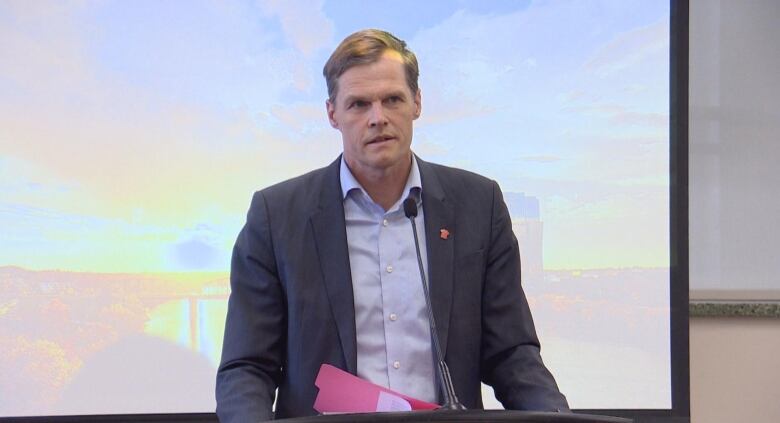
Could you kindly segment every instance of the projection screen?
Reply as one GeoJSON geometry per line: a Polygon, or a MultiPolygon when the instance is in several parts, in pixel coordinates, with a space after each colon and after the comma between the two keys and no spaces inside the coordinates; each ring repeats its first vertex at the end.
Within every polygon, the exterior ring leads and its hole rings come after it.
{"type": "MultiPolygon", "coordinates": [[[[423,159],[475,171],[500,182],[521,248],[524,284],[542,344],[542,355],[574,409],[668,409],[672,407],[670,341],[670,182],[669,106],[670,6],[668,1],[236,1],[108,1],[0,1],[0,304],[0,416],[67,415],[211,412],[229,289],[229,264],[232,247],[254,191],[332,162],[341,151],[341,138],[327,123],[322,65],[344,36],[367,26],[387,29],[406,41],[419,58],[423,112],[416,124],[412,149],[423,159]]],[[[500,408],[489,387],[483,387],[487,408],[500,408]]]]}

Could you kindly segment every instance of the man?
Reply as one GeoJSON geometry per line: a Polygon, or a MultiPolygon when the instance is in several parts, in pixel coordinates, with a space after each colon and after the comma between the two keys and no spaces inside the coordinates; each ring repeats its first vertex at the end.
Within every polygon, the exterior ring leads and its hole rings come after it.
{"type": "Polygon", "coordinates": [[[421,114],[417,59],[401,40],[381,30],[364,30],[347,37],[332,54],[323,71],[328,87],[327,112],[331,125],[342,133],[343,155],[329,166],[255,193],[246,222],[235,244],[231,273],[231,290],[222,357],[217,379],[217,412],[222,422],[250,422],[272,418],[271,409],[277,387],[276,418],[310,415],[317,391],[314,381],[321,364],[329,363],[368,380],[423,400],[440,401],[425,303],[410,224],[404,215],[401,201],[411,196],[418,203],[418,232],[441,346],[459,399],[468,408],[482,408],[480,381],[493,385],[497,398],[509,409],[566,410],[569,406],[540,358],[538,339],[520,282],[520,257],[508,213],[496,182],[468,172],[424,162],[411,153],[413,123],[421,114]]]}

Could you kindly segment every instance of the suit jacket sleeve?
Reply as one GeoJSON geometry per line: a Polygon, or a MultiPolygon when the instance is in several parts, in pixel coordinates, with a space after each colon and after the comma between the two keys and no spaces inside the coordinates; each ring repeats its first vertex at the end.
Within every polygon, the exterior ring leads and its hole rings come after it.
{"type": "Polygon", "coordinates": [[[278,276],[273,250],[268,209],[262,191],[254,195],[245,226],[239,234],[233,251],[230,280],[231,288],[223,345],[222,358],[217,375],[216,389],[217,413],[221,423],[242,422],[254,422],[271,419],[275,390],[280,382],[287,323],[283,288],[278,276]]]}
{"type": "Polygon", "coordinates": [[[483,380],[493,387],[497,398],[507,409],[552,411],[569,409],[564,396],[560,393],[553,377],[542,361],[540,354],[540,345],[535,330],[529,306],[521,286],[520,259],[518,244],[512,230],[510,217],[498,185],[493,181],[493,197],[491,219],[491,237],[486,253],[486,269],[482,303],[483,311],[482,368],[483,380]]]}

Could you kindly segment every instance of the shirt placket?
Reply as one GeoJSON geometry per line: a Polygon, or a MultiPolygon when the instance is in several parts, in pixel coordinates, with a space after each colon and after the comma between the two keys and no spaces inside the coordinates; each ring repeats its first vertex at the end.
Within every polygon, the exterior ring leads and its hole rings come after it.
{"type": "Polygon", "coordinates": [[[385,340],[387,355],[387,363],[389,387],[395,389],[402,385],[404,370],[402,337],[401,317],[400,312],[402,308],[400,291],[402,284],[397,267],[400,259],[397,228],[394,224],[397,219],[396,213],[388,212],[383,215],[379,223],[380,227],[379,239],[380,277],[383,300],[383,319],[385,331],[385,340]]]}

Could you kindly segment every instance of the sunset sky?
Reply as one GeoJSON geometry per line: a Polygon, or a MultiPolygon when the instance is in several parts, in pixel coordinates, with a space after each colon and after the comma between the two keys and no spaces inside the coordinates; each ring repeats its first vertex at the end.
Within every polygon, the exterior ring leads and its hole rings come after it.
{"type": "MultiPolygon", "coordinates": [[[[543,253],[525,256],[544,259],[545,272],[523,279],[548,364],[576,408],[666,408],[671,406],[669,314],[669,0],[432,1],[284,0],[167,1],[147,0],[0,0],[0,288],[0,354],[10,375],[0,386],[0,415],[213,411],[213,374],[220,352],[228,286],[231,250],[255,190],[331,163],[341,151],[341,136],[327,123],[322,65],[341,39],[359,29],[378,26],[406,40],[419,59],[423,117],[416,121],[412,149],[425,160],[466,168],[497,180],[504,191],[538,199],[542,224],[515,222],[533,240],[543,228],[543,253]],[[64,390],[92,355],[114,346],[118,362],[157,362],[161,345],[207,364],[205,374],[186,374],[170,392],[197,390],[209,399],[191,396],[192,406],[174,410],[145,389],[96,402],[86,390],[87,407],[72,409],[64,390]],[[137,409],[123,409],[122,401],[144,395],[155,397],[137,409]],[[125,348],[132,339],[145,341],[146,350],[125,348]]],[[[522,251],[538,247],[527,241],[522,251]]]]}
{"type": "Polygon", "coordinates": [[[413,149],[424,159],[466,168],[498,180],[503,189],[539,198],[544,229],[545,268],[668,267],[668,2],[632,1],[564,1],[431,2],[279,1],[180,2],[138,1],[1,1],[0,9],[0,266],[103,272],[227,271],[233,242],[245,218],[252,191],[329,163],[341,152],[340,134],[328,125],[324,104],[326,88],[320,71],[330,52],[345,35],[364,27],[384,27],[407,41],[420,60],[423,115],[416,125],[413,149]]]}

